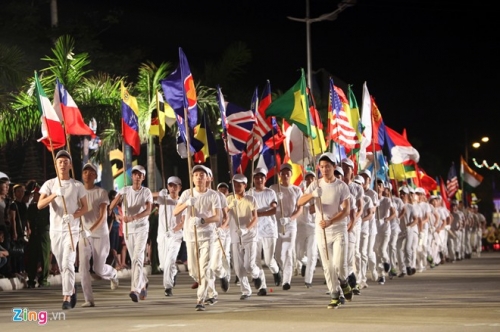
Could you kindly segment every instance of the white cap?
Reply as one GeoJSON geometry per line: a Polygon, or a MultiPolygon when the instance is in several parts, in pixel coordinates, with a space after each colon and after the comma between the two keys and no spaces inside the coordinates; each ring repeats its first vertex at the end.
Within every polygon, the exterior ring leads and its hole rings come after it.
{"type": "Polygon", "coordinates": [[[365,181],[364,178],[359,175],[356,175],[353,180],[354,182],[359,184],[362,185],[366,182],[365,181]]]}
{"type": "Polygon", "coordinates": [[[425,196],[425,190],[423,188],[419,187],[418,187],[413,191],[418,194],[424,194],[425,196]]]}
{"type": "Polygon", "coordinates": [[[399,188],[399,191],[405,193],[405,194],[409,194],[409,190],[407,186],[403,186],[399,188]]]}
{"type": "Polygon", "coordinates": [[[91,163],[87,163],[83,166],[82,170],[84,170],[88,168],[90,168],[95,172],[97,173],[97,169],[96,166],[91,163]]]}
{"type": "Polygon", "coordinates": [[[65,150],[61,150],[57,152],[56,156],[56,160],[61,157],[67,157],[72,163],[72,159],[71,156],[68,151],[65,150]]]}
{"type": "Polygon", "coordinates": [[[7,174],[6,174],[2,172],[0,172],[0,180],[5,179],[8,181],[10,181],[10,179],[7,174]]]}
{"type": "Polygon", "coordinates": [[[316,173],[312,171],[308,171],[307,173],[306,171],[305,177],[309,176],[310,175],[316,177],[316,173]]]}
{"type": "Polygon", "coordinates": [[[196,171],[200,171],[200,170],[204,172],[208,175],[209,175],[209,170],[207,169],[208,168],[202,165],[199,164],[195,165],[192,169],[192,173],[193,175],[196,171]]]}
{"type": "Polygon", "coordinates": [[[207,171],[207,175],[211,178],[213,177],[213,173],[212,173],[211,169],[205,166],[205,167],[207,171]]]}
{"type": "Polygon", "coordinates": [[[229,185],[227,183],[223,182],[222,182],[217,185],[217,189],[219,189],[221,187],[227,187],[229,190],[229,185]]]}
{"type": "Polygon", "coordinates": [[[347,158],[343,158],[341,162],[343,164],[347,164],[345,165],[352,167],[350,168],[354,168],[354,163],[351,159],[347,158]]]}
{"type": "Polygon", "coordinates": [[[392,184],[390,182],[386,182],[385,184],[384,182],[384,188],[386,188],[392,191],[392,184]]]}
{"type": "Polygon", "coordinates": [[[285,163],[280,166],[280,171],[284,170],[285,169],[290,169],[288,170],[293,171],[293,169],[292,165],[288,163],[285,163]]]}
{"type": "Polygon", "coordinates": [[[343,167],[341,167],[338,165],[337,165],[334,170],[334,173],[337,172],[341,174],[343,176],[344,176],[344,172],[342,168],[343,167]]]}
{"type": "Polygon", "coordinates": [[[132,174],[135,171],[137,171],[143,174],[144,175],[146,175],[146,171],[144,167],[140,165],[137,165],[132,168],[132,174]]]}
{"type": "Polygon", "coordinates": [[[246,184],[248,180],[247,179],[245,175],[241,174],[235,174],[233,177],[233,181],[238,182],[244,183],[246,184]]]}
{"type": "Polygon", "coordinates": [[[175,176],[170,176],[167,180],[167,184],[173,183],[178,185],[182,185],[181,179],[179,177],[175,176]]]}
{"type": "Polygon", "coordinates": [[[320,156],[319,161],[324,160],[326,160],[334,164],[336,164],[336,160],[334,154],[330,152],[325,152],[327,153],[324,153],[320,156]]]}
{"type": "Polygon", "coordinates": [[[265,176],[263,177],[267,177],[268,172],[265,168],[261,167],[257,167],[257,169],[256,167],[253,173],[254,176],[258,174],[261,174],[265,176]]]}
{"type": "Polygon", "coordinates": [[[370,178],[371,178],[371,174],[370,170],[366,169],[364,170],[363,170],[358,174],[363,175],[363,174],[369,177],[370,178]]]}

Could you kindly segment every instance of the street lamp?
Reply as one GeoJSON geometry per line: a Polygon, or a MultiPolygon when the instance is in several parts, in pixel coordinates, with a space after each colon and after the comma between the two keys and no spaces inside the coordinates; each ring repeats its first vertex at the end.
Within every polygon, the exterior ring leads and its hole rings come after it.
{"type": "Polygon", "coordinates": [[[310,27],[311,23],[323,21],[325,20],[334,21],[342,11],[349,7],[353,6],[356,2],[356,0],[345,0],[338,4],[338,8],[333,12],[321,15],[319,17],[310,19],[309,14],[309,0],[306,0],[306,17],[302,19],[288,16],[287,18],[294,21],[302,22],[306,22],[306,36],[307,58],[307,83],[312,94],[313,90],[312,85],[312,74],[311,51],[311,44],[310,27]]]}

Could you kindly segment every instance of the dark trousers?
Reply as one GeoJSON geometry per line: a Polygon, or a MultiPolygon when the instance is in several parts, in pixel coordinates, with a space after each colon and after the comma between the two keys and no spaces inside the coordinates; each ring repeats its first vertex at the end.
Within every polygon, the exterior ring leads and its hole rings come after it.
{"type": "Polygon", "coordinates": [[[29,242],[27,246],[27,252],[28,258],[27,267],[26,271],[28,275],[28,283],[34,285],[36,284],[38,264],[40,261],[41,269],[41,273],[38,279],[39,284],[43,285],[47,283],[50,270],[50,251],[51,249],[49,232],[48,231],[41,234],[31,234],[29,242]]]}

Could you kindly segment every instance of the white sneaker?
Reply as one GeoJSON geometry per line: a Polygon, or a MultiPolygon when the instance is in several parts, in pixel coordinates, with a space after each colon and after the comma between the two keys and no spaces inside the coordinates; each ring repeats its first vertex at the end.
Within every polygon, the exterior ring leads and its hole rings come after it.
{"type": "Polygon", "coordinates": [[[118,288],[119,284],[119,280],[116,275],[115,278],[111,279],[111,290],[116,290],[118,288]]]}
{"type": "Polygon", "coordinates": [[[81,307],[95,307],[95,306],[94,302],[86,302],[82,304],[81,307]]]}

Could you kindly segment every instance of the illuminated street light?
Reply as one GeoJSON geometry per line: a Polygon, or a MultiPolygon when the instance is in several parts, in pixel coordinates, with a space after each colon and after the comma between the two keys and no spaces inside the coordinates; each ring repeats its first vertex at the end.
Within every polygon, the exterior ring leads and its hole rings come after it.
{"type": "Polygon", "coordinates": [[[472,147],[477,149],[478,148],[480,147],[480,143],[476,142],[475,141],[472,145],[472,147]]]}
{"type": "Polygon", "coordinates": [[[312,84],[312,74],[311,51],[311,44],[310,27],[311,23],[327,20],[334,21],[342,11],[349,7],[353,6],[357,0],[345,0],[338,4],[338,8],[334,11],[330,13],[323,14],[316,18],[309,18],[309,0],[306,0],[306,17],[302,19],[288,16],[287,18],[294,21],[302,22],[306,22],[306,33],[307,63],[307,83],[312,94],[313,89],[312,84]]]}
{"type": "Polygon", "coordinates": [[[482,136],[481,141],[485,143],[489,141],[489,137],[483,137],[482,136]]]}

